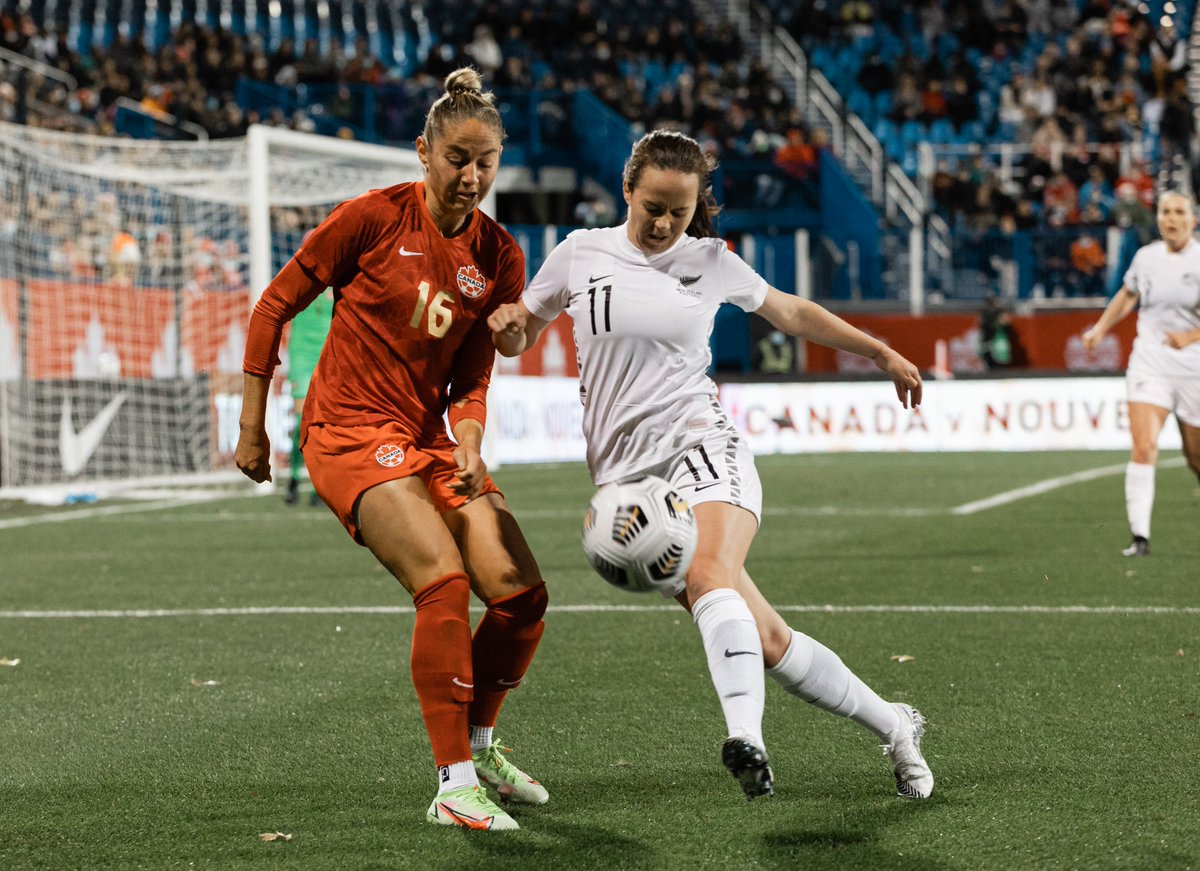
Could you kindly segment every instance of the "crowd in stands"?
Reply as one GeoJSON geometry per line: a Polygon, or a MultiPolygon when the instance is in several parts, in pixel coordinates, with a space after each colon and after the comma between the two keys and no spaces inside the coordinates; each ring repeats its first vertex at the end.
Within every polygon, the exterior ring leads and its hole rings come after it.
{"type": "MultiPolygon", "coordinates": [[[[363,37],[351,43],[283,38],[270,46],[262,36],[184,22],[156,49],[145,36],[118,31],[111,43],[84,50],[10,5],[0,16],[0,45],[59,70],[57,79],[5,62],[0,80],[0,119],[111,135],[122,98],[204,128],[212,138],[242,135],[252,122],[314,130],[314,115],[346,120],[345,135],[352,135],[351,88],[365,84],[394,88],[396,108],[386,127],[397,141],[412,140],[447,71],[468,62],[482,71],[489,86],[503,92],[567,93],[587,88],[638,128],[669,127],[689,132],[725,162],[740,158],[775,166],[772,175],[758,174],[757,205],[769,206],[780,197],[781,182],[811,183],[827,142],[821,129],[811,129],[768,68],[745,47],[732,23],[713,24],[686,0],[622,0],[601,10],[594,0],[447,1],[410,6],[411,49],[403,62],[375,57],[363,37]],[[238,104],[238,81],[289,87],[331,84],[333,96],[305,109],[260,111],[238,104]]],[[[766,0],[777,24],[790,31],[897,160],[915,176],[917,141],[944,146],[926,179],[934,203],[954,224],[971,232],[1110,225],[1135,226],[1143,238],[1152,233],[1155,162],[1192,163],[1195,128],[1186,79],[1185,27],[1190,26],[1191,0],[1179,0],[1178,27],[1152,19],[1132,0],[766,0]],[[1015,156],[1002,162],[995,144],[1005,142],[1015,156]]]]}
{"type": "MultiPolygon", "coordinates": [[[[185,22],[156,50],[147,36],[118,30],[110,45],[95,44],[85,51],[69,43],[65,32],[47,28],[12,7],[0,14],[0,46],[57,69],[69,79],[55,78],[6,63],[0,76],[0,119],[59,129],[114,135],[121,98],[203,128],[212,139],[242,135],[251,122],[313,130],[315,112],[335,119],[352,115],[350,88],[342,87],[321,105],[286,112],[279,109],[261,111],[238,103],[238,80],[293,87],[299,85],[390,85],[394,97],[384,129],[402,142],[419,133],[425,107],[438,95],[445,73],[467,62],[482,71],[489,85],[499,91],[569,93],[586,87],[638,128],[669,127],[689,132],[720,157],[778,161],[791,179],[812,178],[824,140],[813,134],[764,64],[746,54],[733,24],[714,25],[694,11],[689,0],[624,0],[625,15],[602,12],[591,1],[509,0],[483,5],[465,0],[451,0],[425,9],[424,39],[414,34],[412,55],[403,65],[373,57],[364,38],[347,48],[332,40],[322,52],[316,39],[283,39],[270,47],[259,34],[244,35],[185,22]]],[[[348,122],[341,135],[354,136],[348,122]]]]}
{"type": "Polygon", "coordinates": [[[882,3],[865,0],[768,0],[779,23],[790,31],[881,139],[913,175],[917,174],[917,141],[942,146],[930,186],[939,209],[974,230],[1000,226],[1005,216],[1019,227],[1101,225],[1120,220],[1142,227],[1140,206],[1154,187],[1144,176],[1152,161],[1192,164],[1195,128],[1186,79],[1186,38],[1174,21],[1189,24],[1182,0],[1169,9],[1177,14],[1153,21],[1145,4],[1129,0],[915,0],[882,3]],[[1010,166],[1001,167],[999,142],[1009,146],[1010,166]]]}

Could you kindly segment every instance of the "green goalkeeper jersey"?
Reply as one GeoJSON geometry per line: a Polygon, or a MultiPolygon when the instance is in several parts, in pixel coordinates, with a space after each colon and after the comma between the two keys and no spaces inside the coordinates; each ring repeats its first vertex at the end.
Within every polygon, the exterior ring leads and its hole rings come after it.
{"type": "Polygon", "coordinates": [[[308,385],[316,365],[331,323],[333,306],[332,293],[328,290],[319,296],[305,309],[297,314],[291,323],[291,331],[288,346],[289,365],[288,380],[291,385],[293,397],[302,397],[306,395],[308,385]]]}

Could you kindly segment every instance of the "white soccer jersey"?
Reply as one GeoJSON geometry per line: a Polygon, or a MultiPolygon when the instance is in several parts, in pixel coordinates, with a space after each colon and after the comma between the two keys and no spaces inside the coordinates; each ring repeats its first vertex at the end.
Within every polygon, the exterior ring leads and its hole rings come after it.
{"type": "Polygon", "coordinates": [[[522,297],[527,307],[537,317],[550,321],[566,310],[574,322],[589,469],[596,485],[633,476],[701,441],[716,427],[729,425],[715,400],[716,386],[706,373],[711,361],[709,341],[719,304],[729,301],[747,311],[757,310],[764,302],[769,285],[720,239],[683,236],[670,250],[649,256],[629,242],[626,225],[613,228],[574,231],[552,251],[522,297]]]}
{"type": "Polygon", "coordinates": [[[1165,344],[1165,333],[1200,329],[1200,243],[1192,238],[1180,252],[1172,253],[1164,241],[1157,241],[1140,248],[1124,277],[1123,286],[1139,292],[1140,304],[1137,319],[1137,333],[1128,369],[1142,373],[1173,378],[1185,377],[1200,378],[1200,343],[1194,343],[1182,349],[1174,349],[1165,344]]]}

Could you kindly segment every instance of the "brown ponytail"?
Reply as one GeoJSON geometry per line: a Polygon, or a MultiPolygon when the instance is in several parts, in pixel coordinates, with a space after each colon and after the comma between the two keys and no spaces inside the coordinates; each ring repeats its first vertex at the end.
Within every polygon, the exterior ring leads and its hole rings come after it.
{"type": "Polygon", "coordinates": [[[478,72],[470,67],[463,67],[451,72],[444,81],[445,93],[434,102],[427,115],[422,135],[427,145],[431,145],[448,127],[474,118],[481,121],[496,131],[501,141],[506,137],[501,116],[495,106],[494,94],[482,90],[482,81],[478,72]]]}

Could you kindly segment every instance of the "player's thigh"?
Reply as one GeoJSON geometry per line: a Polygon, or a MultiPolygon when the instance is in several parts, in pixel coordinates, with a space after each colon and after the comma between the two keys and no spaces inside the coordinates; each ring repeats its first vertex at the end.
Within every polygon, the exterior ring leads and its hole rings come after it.
{"type": "Polygon", "coordinates": [[[1135,462],[1152,463],[1157,460],[1157,442],[1165,421],[1170,413],[1169,408],[1147,402],[1137,401],[1129,401],[1128,406],[1129,423],[1133,447],[1133,458],[1135,462]]]}
{"type": "Polygon", "coordinates": [[[1200,476],[1200,425],[1192,425],[1180,419],[1178,422],[1184,455],[1190,469],[1200,476]]]}
{"type": "Polygon", "coordinates": [[[500,492],[489,492],[444,513],[445,523],[456,543],[474,590],[479,597],[486,601],[516,593],[541,581],[541,576],[535,559],[517,522],[500,492]]]}
{"type": "Polygon", "coordinates": [[[411,594],[446,575],[463,571],[463,563],[454,539],[430,497],[421,478],[414,476],[383,482],[365,491],[359,499],[357,512],[359,533],[364,543],[378,559],[411,594]]]}
{"type": "Polygon", "coordinates": [[[745,508],[722,502],[705,502],[692,508],[697,524],[697,546],[686,579],[686,590],[692,603],[709,591],[720,588],[736,588],[740,581],[745,560],[757,529],[756,517],[745,508]]]}

